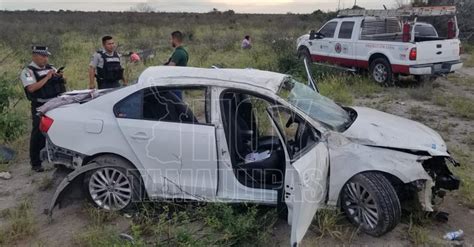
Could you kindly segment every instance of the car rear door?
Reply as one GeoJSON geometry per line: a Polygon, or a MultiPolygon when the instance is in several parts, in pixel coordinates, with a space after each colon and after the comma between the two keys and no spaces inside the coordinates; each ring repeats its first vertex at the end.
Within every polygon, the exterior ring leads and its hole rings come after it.
{"type": "Polygon", "coordinates": [[[175,89],[151,87],[138,92],[119,102],[114,108],[118,123],[131,148],[144,167],[146,172],[152,180],[152,189],[147,189],[148,193],[155,197],[185,198],[201,200],[209,200],[215,197],[217,190],[217,161],[215,127],[208,123],[206,104],[201,101],[206,101],[206,89],[187,89],[183,88],[175,89]]]}
{"type": "Polygon", "coordinates": [[[286,164],[284,184],[284,200],[288,209],[288,222],[291,226],[291,246],[296,246],[303,238],[312,222],[316,211],[324,205],[327,191],[327,182],[329,167],[329,156],[328,149],[325,143],[321,141],[319,135],[310,124],[304,121],[289,109],[281,106],[269,107],[268,111],[272,118],[274,127],[279,130],[278,133],[280,138],[286,145],[285,154],[286,164]],[[299,126],[295,129],[291,126],[297,121],[299,126]]]}

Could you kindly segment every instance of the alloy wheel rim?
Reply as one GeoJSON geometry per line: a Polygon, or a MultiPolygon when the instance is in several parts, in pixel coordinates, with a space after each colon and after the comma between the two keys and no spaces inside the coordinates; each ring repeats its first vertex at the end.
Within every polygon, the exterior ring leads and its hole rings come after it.
{"type": "Polygon", "coordinates": [[[366,228],[373,229],[376,227],[378,220],[378,209],[377,204],[372,196],[364,187],[357,183],[348,183],[346,186],[346,199],[344,202],[344,204],[347,209],[349,216],[353,218],[356,222],[366,228]]]}
{"type": "Polygon", "coordinates": [[[99,207],[109,210],[120,210],[126,207],[130,202],[132,198],[132,190],[130,182],[127,176],[119,170],[112,168],[105,168],[97,170],[93,173],[89,182],[89,192],[92,199],[99,207]]]}
{"type": "Polygon", "coordinates": [[[386,81],[388,74],[388,72],[386,66],[382,64],[377,64],[374,68],[373,72],[373,76],[375,80],[379,83],[382,83],[386,81]]]}

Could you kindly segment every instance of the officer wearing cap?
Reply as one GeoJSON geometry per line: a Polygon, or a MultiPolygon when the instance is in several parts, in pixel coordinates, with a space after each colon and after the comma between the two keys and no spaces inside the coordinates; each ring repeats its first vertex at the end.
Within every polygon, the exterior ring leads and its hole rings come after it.
{"type": "Polygon", "coordinates": [[[103,49],[98,51],[94,54],[90,63],[89,70],[89,88],[92,89],[96,87],[94,77],[97,81],[97,87],[100,89],[121,87],[119,81],[122,80],[125,87],[127,85],[127,81],[124,76],[124,70],[121,64],[121,59],[120,55],[115,51],[116,47],[113,37],[109,36],[103,36],[102,41],[103,49]]]}
{"type": "Polygon", "coordinates": [[[30,162],[33,170],[37,172],[42,172],[43,170],[40,157],[40,152],[45,146],[45,138],[39,129],[40,120],[40,116],[37,115],[36,109],[44,103],[66,91],[65,86],[66,81],[61,70],[59,71],[48,63],[48,59],[51,54],[46,46],[32,46],[32,62],[27,67],[22,70],[20,77],[23,84],[25,93],[27,98],[31,103],[32,127],[30,142],[30,162]]]}

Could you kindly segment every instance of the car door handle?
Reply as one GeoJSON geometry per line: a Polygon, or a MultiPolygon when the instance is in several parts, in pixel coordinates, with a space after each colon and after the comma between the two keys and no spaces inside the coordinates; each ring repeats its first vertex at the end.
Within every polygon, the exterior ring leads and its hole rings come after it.
{"type": "Polygon", "coordinates": [[[138,132],[131,136],[132,139],[141,140],[147,140],[151,138],[146,134],[147,133],[142,132],[138,132]]]}

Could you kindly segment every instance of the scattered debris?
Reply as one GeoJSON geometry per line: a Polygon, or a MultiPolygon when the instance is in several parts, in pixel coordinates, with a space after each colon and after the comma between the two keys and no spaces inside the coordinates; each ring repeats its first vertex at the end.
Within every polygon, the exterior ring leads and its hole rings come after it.
{"type": "Polygon", "coordinates": [[[455,240],[462,240],[464,236],[464,234],[463,230],[457,230],[459,231],[455,231],[446,233],[446,234],[443,238],[446,240],[452,241],[455,240]]]}
{"type": "Polygon", "coordinates": [[[396,103],[401,105],[405,105],[406,103],[405,102],[401,102],[397,101],[396,103]]]}
{"type": "Polygon", "coordinates": [[[0,145],[0,163],[6,163],[14,159],[16,153],[14,150],[3,145],[0,145]]]}
{"type": "Polygon", "coordinates": [[[8,180],[12,178],[11,174],[8,172],[0,172],[0,178],[6,180],[8,180]]]}
{"type": "Polygon", "coordinates": [[[129,241],[132,243],[134,242],[134,238],[132,236],[125,233],[121,233],[119,236],[121,239],[129,241]]]}

